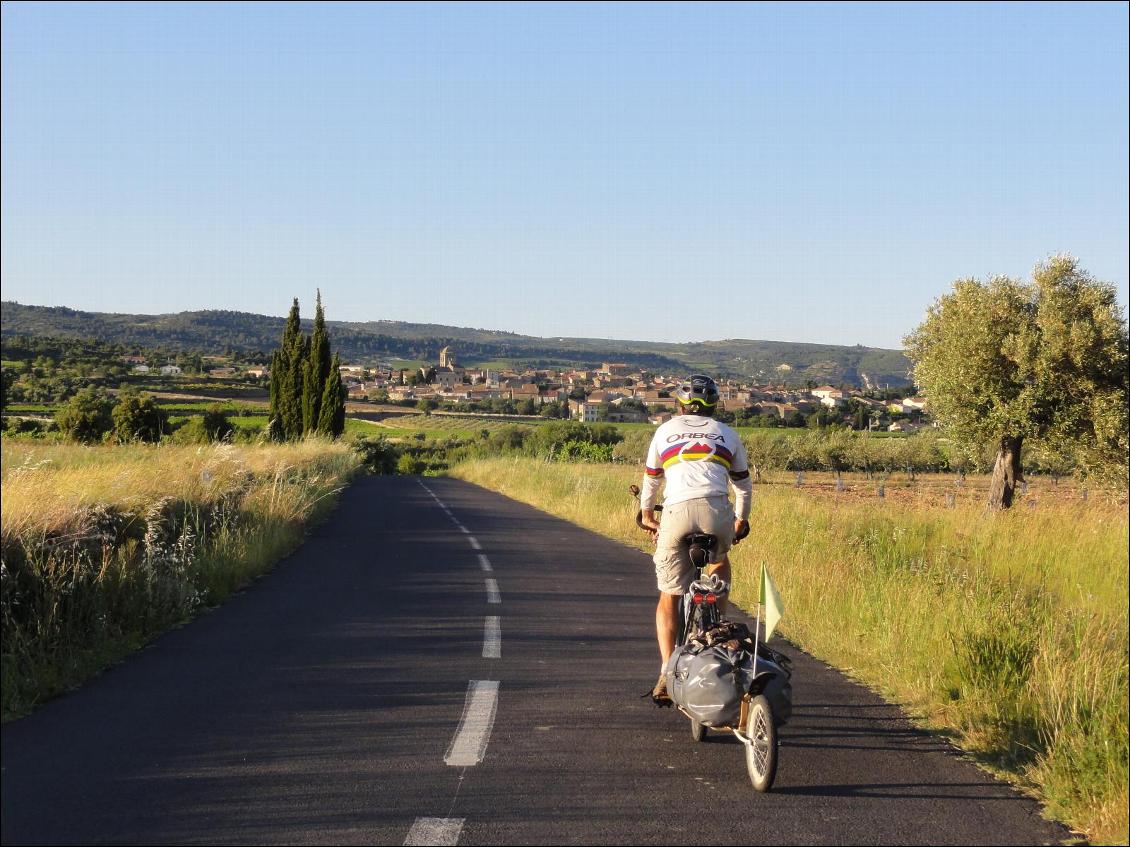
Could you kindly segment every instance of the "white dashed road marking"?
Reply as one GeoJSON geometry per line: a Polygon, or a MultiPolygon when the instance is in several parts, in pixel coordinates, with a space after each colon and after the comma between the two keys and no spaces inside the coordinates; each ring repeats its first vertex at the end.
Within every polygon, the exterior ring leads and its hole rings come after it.
{"type": "Polygon", "coordinates": [[[485,617],[484,639],[482,655],[485,658],[501,658],[501,638],[500,617],[496,616],[489,616],[485,617]]]}
{"type": "Polygon", "coordinates": [[[470,680],[468,688],[463,713],[458,729],[445,757],[446,764],[455,767],[467,767],[477,765],[483,759],[493,726],[497,707],[499,685],[498,681],[470,680]]]}
{"type": "Polygon", "coordinates": [[[414,822],[407,835],[404,845],[434,845],[438,847],[457,844],[464,822],[464,818],[449,818],[419,817],[414,822]]]}
{"type": "MultiPolygon", "coordinates": [[[[444,760],[448,766],[465,768],[477,765],[485,756],[497,709],[499,681],[470,680],[460,722],[444,760]]],[[[404,845],[457,845],[465,819],[422,817],[415,820],[405,840],[404,845]]],[[[481,570],[485,573],[493,573],[493,568],[479,541],[459,520],[448,506],[420,480],[421,485],[465,537],[472,548],[477,552],[481,570]]],[[[487,616],[485,620],[482,657],[490,659],[501,659],[501,620],[499,616],[487,616]]],[[[501,595],[496,578],[485,578],[488,604],[501,604],[501,595]]]]}

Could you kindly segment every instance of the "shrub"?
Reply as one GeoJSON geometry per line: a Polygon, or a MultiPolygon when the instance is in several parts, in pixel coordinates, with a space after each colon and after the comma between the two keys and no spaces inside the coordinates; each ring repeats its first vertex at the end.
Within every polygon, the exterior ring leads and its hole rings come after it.
{"type": "MultiPolygon", "coordinates": [[[[616,426],[609,424],[588,425],[574,421],[553,421],[535,429],[525,437],[524,448],[527,453],[548,458],[555,458],[559,456],[562,446],[574,442],[611,446],[621,441],[623,437],[616,426]]],[[[606,461],[610,461],[612,454],[609,448],[606,461]]]]}
{"type": "Polygon", "coordinates": [[[218,404],[214,404],[205,410],[201,420],[208,441],[221,441],[229,438],[234,430],[233,426],[229,421],[223,407],[218,404]]]}
{"type": "Polygon", "coordinates": [[[376,437],[359,437],[353,441],[352,448],[360,457],[363,464],[370,473],[386,475],[397,473],[400,454],[396,447],[383,436],[376,437]]]}
{"type": "Polygon", "coordinates": [[[490,434],[488,438],[488,444],[492,451],[505,452],[522,449],[529,431],[525,428],[514,425],[507,425],[490,434]]]}
{"type": "Polygon", "coordinates": [[[601,444],[586,441],[570,440],[559,446],[554,456],[557,461],[612,462],[613,445],[601,444]]]}
{"type": "Polygon", "coordinates": [[[60,428],[68,439],[82,443],[90,443],[102,441],[105,435],[112,430],[111,404],[104,390],[92,387],[88,387],[80,391],[59,410],[56,419],[60,428]]]}
{"type": "Polygon", "coordinates": [[[218,403],[206,409],[202,416],[191,418],[179,427],[175,434],[175,439],[182,443],[205,443],[228,440],[233,440],[234,427],[227,418],[225,411],[218,403]]]}
{"type": "Polygon", "coordinates": [[[654,434],[652,430],[632,430],[625,434],[622,441],[612,446],[612,457],[614,461],[633,464],[643,464],[646,460],[650,443],[654,434]]]}
{"type": "Polygon", "coordinates": [[[133,390],[123,390],[111,413],[114,434],[119,443],[126,443],[135,441],[158,442],[168,429],[168,413],[158,406],[150,394],[139,394],[133,390]]]}
{"type": "Polygon", "coordinates": [[[427,468],[426,463],[418,457],[408,453],[403,453],[397,461],[396,468],[397,473],[403,474],[414,475],[422,474],[427,468]]]}

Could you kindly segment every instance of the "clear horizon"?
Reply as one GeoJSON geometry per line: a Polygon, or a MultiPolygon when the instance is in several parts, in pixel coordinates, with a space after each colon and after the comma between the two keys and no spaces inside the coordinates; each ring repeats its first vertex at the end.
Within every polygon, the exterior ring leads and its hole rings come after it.
{"type": "Polygon", "coordinates": [[[1129,90],[1126,4],[759,4],[753,5],[257,4],[27,4],[2,6],[1,278],[4,299],[90,311],[148,314],[215,309],[282,315],[296,292],[309,316],[319,286],[331,321],[387,320],[503,330],[532,336],[680,342],[734,338],[896,348],[956,278],[1002,274],[1027,279],[1035,262],[1068,251],[1128,303],[1129,90]]]}

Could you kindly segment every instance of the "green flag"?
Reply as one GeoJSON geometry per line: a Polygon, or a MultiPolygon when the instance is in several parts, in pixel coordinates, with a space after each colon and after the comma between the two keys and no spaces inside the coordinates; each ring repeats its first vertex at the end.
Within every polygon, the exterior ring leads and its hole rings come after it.
{"type": "Polygon", "coordinates": [[[767,568],[763,563],[759,602],[765,605],[765,640],[768,641],[784,612],[784,606],[777,589],[769,575],[767,568]]]}

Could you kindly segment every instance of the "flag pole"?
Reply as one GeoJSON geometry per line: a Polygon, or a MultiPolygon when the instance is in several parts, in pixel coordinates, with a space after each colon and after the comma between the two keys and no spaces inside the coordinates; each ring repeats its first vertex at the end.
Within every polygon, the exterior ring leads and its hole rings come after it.
{"type": "Polygon", "coordinates": [[[763,561],[759,582],[757,607],[754,638],[755,644],[753,658],[753,671],[754,677],[756,680],[757,670],[758,646],[760,641],[762,596],[765,584],[764,579],[765,566],[763,561]]]}

